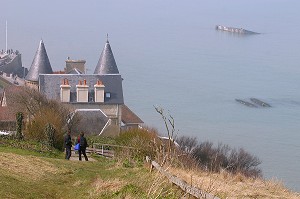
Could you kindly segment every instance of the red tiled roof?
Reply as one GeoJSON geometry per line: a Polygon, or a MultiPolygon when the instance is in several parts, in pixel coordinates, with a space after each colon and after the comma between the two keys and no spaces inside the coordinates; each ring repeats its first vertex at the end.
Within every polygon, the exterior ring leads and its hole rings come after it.
{"type": "Polygon", "coordinates": [[[4,107],[0,106],[0,121],[15,121],[15,115],[11,112],[9,111],[8,107],[4,107]]]}
{"type": "Polygon", "coordinates": [[[129,109],[126,105],[122,105],[122,114],[121,119],[124,124],[139,124],[144,123],[138,116],[129,109]]]}
{"type": "MultiPolygon", "coordinates": [[[[1,106],[1,102],[0,105],[0,121],[15,121],[15,116],[14,112],[12,112],[8,106],[1,106]]],[[[12,85],[10,86],[5,87],[4,91],[5,93],[6,99],[7,101],[7,93],[14,94],[19,92],[24,88],[20,86],[16,86],[12,85]]],[[[0,101],[2,102],[3,93],[0,94],[1,96],[0,101]]]]}
{"type": "Polygon", "coordinates": [[[4,92],[9,93],[15,93],[20,92],[23,88],[23,86],[19,86],[12,85],[8,86],[4,88],[4,92]]]}

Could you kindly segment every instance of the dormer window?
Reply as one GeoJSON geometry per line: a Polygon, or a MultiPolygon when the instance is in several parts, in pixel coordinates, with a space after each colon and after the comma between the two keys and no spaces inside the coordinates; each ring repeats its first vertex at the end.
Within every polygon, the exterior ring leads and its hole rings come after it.
{"type": "Polygon", "coordinates": [[[111,98],[111,93],[110,92],[106,92],[105,95],[106,98],[111,98]]]}

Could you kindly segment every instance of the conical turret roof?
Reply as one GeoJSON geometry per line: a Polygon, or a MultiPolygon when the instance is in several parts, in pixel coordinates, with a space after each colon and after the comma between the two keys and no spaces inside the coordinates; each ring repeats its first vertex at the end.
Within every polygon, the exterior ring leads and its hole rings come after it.
{"type": "Polygon", "coordinates": [[[103,50],[101,54],[97,65],[95,69],[94,74],[119,74],[118,68],[114,58],[113,53],[110,46],[109,41],[107,40],[103,50]]]}
{"type": "Polygon", "coordinates": [[[34,58],[29,71],[25,78],[26,80],[33,81],[38,81],[39,78],[39,74],[52,74],[53,72],[52,68],[50,64],[49,60],[44,44],[42,40],[41,39],[39,46],[37,50],[34,58]]]}

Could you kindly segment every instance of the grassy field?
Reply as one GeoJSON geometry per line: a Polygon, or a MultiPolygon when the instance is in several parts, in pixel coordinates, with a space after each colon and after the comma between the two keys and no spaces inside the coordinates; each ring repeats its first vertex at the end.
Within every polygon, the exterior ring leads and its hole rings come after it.
{"type": "MultiPolygon", "coordinates": [[[[167,198],[180,198],[185,194],[180,190],[172,185],[162,176],[157,171],[149,172],[149,165],[145,165],[141,162],[133,166],[124,159],[119,161],[98,156],[92,156],[93,161],[81,161],[68,161],[64,159],[64,153],[57,150],[48,150],[38,143],[30,142],[20,142],[12,140],[0,140],[0,198],[101,198],[105,199],[116,198],[167,198]]],[[[172,167],[171,165],[165,165],[165,169],[172,174],[199,188],[220,198],[266,198],[295,199],[300,198],[300,194],[292,192],[283,186],[280,182],[263,180],[258,178],[248,178],[242,175],[223,172],[219,173],[211,173],[195,169],[187,170],[172,167]]]]}
{"type": "Polygon", "coordinates": [[[105,198],[178,198],[181,193],[174,188],[157,174],[150,173],[148,168],[142,166],[137,168],[126,168],[121,164],[113,160],[101,157],[93,157],[96,161],[83,162],[75,161],[68,161],[63,158],[63,152],[59,156],[54,158],[44,157],[40,153],[6,147],[0,147],[0,194],[1,198],[105,198]]]}

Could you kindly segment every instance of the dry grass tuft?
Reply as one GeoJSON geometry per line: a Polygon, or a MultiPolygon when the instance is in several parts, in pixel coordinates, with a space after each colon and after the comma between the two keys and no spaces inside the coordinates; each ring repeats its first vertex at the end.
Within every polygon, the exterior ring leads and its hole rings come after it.
{"type": "Polygon", "coordinates": [[[83,185],[84,182],[81,180],[77,180],[77,181],[73,183],[74,188],[75,187],[78,187],[82,185],[83,185]]]}
{"type": "Polygon", "coordinates": [[[182,169],[174,168],[170,168],[169,172],[181,178],[190,184],[199,188],[207,192],[215,195],[221,198],[265,198],[272,199],[270,198],[291,199],[300,199],[300,193],[294,193],[284,187],[282,183],[277,181],[271,180],[265,180],[258,178],[248,178],[240,174],[233,175],[224,171],[220,173],[210,173],[199,170],[193,170],[187,171],[182,169]]]}
{"type": "Polygon", "coordinates": [[[99,178],[97,178],[92,184],[92,191],[90,191],[90,197],[93,198],[100,194],[104,192],[115,192],[121,189],[124,186],[125,182],[119,179],[113,179],[107,180],[105,181],[99,178]]]}
{"type": "Polygon", "coordinates": [[[35,180],[39,179],[43,177],[47,174],[55,174],[61,172],[56,166],[46,161],[45,161],[38,157],[31,156],[27,156],[19,155],[11,153],[6,153],[0,152],[0,167],[3,172],[7,171],[9,172],[16,177],[20,177],[21,176],[27,179],[34,180],[35,180]]]}
{"type": "Polygon", "coordinates": [[[186,195],[181,189],[177,187],[172,185],[168,179],[159,172],[157,171],[153,171],[152,174],[153,178],[151,178],[151,185],[148,187],[146,188],[148,189],[147,198],[185,198],[184,196],[186,195]]]}

